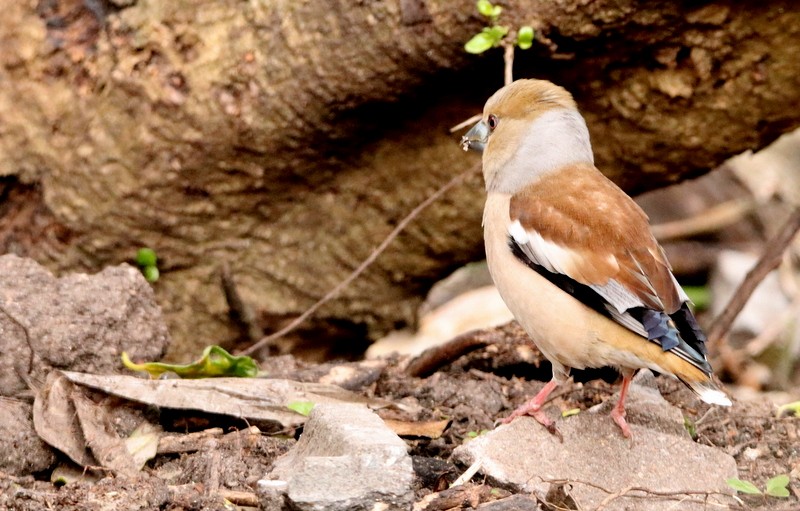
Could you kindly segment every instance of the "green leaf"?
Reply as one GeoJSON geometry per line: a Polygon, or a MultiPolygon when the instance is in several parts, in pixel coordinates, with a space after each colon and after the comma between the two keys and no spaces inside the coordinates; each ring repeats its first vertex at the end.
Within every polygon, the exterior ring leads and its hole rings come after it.
{"type": "Polygon", "coordinates": [[[160,276],[160,272],[156,266],[144,266],[141,271],[142,271],[144,277],[148,282],[153,283],[157,281],[160,276]]]}
{"type": "Polygon", "coordinates": [[[487,27],[483,29],[483,33],[487,33],[494,41],[497,45],[507,34],[509,30],[508,27],[503,26],[499,25],[495,25],[491,27],[487,27]]]}
{"type": "Polygon", "coordinates": [[[800,418],[800,401],[796,401],[780,406],[778,410],[778,417],[790,416],[792,415],[800,418]]]}
{"type": "Polygon", "coordinates": [[[467,52],[473,54],[480,54],[493,47],[495,43],[493,38],[484,32],[480,32],[472,37],[465,45],[464,47],[467,52]]]}
{"type": "Polygon", "coordinates": [[[151,377],[156,378],[167,372],[172,372],[183,378],[232,377],[255,377],[258,372],[258,366],[252,358],[247,356],[233,356],[219,346],[213,345],[206,347],[200,359],[192,363],[184,365],[169,364],[157,362],[133,363],[126,352],[122,352],[122,362],[125,367],[134,371],[143,371],[149,373],[151,377]]]}
{"type": "Polygon", "coordinates": [[[697,431],[696,424],[688,417],[684,417],[684,426],[686,430],[689,434],[692,439],[697,439],[697,431]]]}
{"type": "Polygon", "coordinates": [[[789,497],[790,494],[787,488],[789,481],[789,476],[784,474],[773,477],[766,482],[766,494],[775,497],[789,497]]]}
{"type": "Polygon", "coordinates": [[[494,11],[494,7],[492,3],[488,0],[478,0],[476,4],[477,9],[480,14],[486,17],[491,17],[494,11]]]}
{"type": "Polygon", "coordinates": [[[486,27],[479,33],[475,35],[465,44],[464,48],[468,53],[479,54],[499,44],[508,32],[508,27],[496,25],[490,27],[486,27]]]}
{"type": "Polygon", "coordinates": [[[295,402],[291,402],[286,405],[289,409],[295,412],[307,417],[315,406],[315,402],[305,401],[297,401],[295,402]]]}
{"type": "Polygon", "coordinates": [[[726,479],[726,483],[732,488],[738,492],[748,494],[761,495],[762,493],[756,486],[751,483],[747,481],[743,481],[737,478],[730,478],[726,479]]]}
{"type": "Polygon", "coordinates": [[[478,0],[476,4],[477,9],[481,15],[482,15],[493,20],[497,18],[502,12],[502,7],[493,5],[489,0],[478,0]]]}
{"type": "Polygon", "coordinates": [[[150,248],[145,247],[138,249],[135,260],[137,265],[141,267],[153,266],[157,266],[157,256],[155,251],[150,248]]]}
{"type": "Polygon", "coordinates": [[[517,41],[517,45],[520,49],[525,50],[529,49],[532,46],[534,37],[534,31],[532,27],[528,26],[524,26],[519,29],[518,34],[517,41]]]}

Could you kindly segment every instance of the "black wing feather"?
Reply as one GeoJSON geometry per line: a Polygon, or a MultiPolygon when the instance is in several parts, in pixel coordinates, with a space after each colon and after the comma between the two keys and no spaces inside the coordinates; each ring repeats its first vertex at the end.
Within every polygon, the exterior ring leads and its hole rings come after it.
{"type": "MultiPolygon", "coordinates": [[[[680,309],[671,315],[666,314],[665,312],[644,307],[635,307],[625,311],[642,325],[647,334],[648,340],[657,344],[665,351],[671,351],[710,375],[712,370],[705,356],[707,352],[705,345],[706,338],[688,307],[687,303],[683,303],[680,309]]],[[[552,272],[533,261],[510,235],[508,246],[515,257],[565,292],[593,310],[610,319],[615,320],[609,310],[610,304],[598,293],[589,286],[580,283],[565,274],[552,272]]]]}

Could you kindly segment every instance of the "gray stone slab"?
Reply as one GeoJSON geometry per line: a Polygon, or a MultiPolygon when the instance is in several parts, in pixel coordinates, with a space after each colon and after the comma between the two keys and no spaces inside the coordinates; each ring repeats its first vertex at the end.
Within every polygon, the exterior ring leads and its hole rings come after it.
{"type": "Polygon", "coordinates": [[[414,496],[411,487],[413,480],[412,463],[405,442],[389,429],[377,415],[364,406],[349,404],[322,404],[316,406],[309,416],[303,434],[295,447],[276,461],[269,478],[287,481],[286,497],[293,509],[304,511],[341,510],[397,510],[410,508],[414,496]]]}
{"type": "Polygon", "coordinates": [[[602,507],[605,511],[678,509],[682,510],[717,509],[716,503],[733,504],[732,491],[724,480],[738,475],[734,459],[719,449],[695,443],[684,433],[673,426],[676,417],[674,408],[664,402],[661,413],[655,406],[657,401],[646,388],[632,391],[639,396],[629,402],[629,415],[644,419],[644,425],[630,421],[633,439],[625,439],[608,415],[585,412],[556,422],[563,437],[563,444],[532,418],[522,417],[455,449],[454,459],[468,465],[482,459],[482,473],[498,484],[520,492],[534,492],[544,500],[552,487],[566,481],[563,488],[581,509],[594,509],[610,498],[602,507]],[[645,488],[654,492],[677,492],[676,496],[648,494],[628,488],[645,488]],[[685,492],[712,492],[710,496],[680,494],[685,492]],[[643,398],[647,404],[643,411],[636,408],[643,398]],[[615,498],[610,496],[619,492],[626,492],[615,498]]]}

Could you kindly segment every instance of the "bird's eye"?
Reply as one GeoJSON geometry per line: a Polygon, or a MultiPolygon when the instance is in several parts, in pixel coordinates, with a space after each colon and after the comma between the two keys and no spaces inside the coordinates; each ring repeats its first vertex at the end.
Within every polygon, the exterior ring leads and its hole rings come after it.
{"type": "Polygon", "coordinates": [[[490,114],[487,121],[488,123],[489,128],[493,131],[497,126],[499,122],[499,121],[496,115],[492,114],[490,114]]]}

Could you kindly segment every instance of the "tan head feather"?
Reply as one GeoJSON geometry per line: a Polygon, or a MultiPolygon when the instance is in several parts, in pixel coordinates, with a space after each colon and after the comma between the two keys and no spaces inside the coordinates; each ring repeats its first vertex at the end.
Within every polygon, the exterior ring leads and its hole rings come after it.
{"type": "Polygon", "coordinates": [[[561,87],[544,80],[518,80],[496,92],[487,102],[484,108],[483,121],[491,130],[483,152],[483,167],[487,190],[514,193],[544,175],[570,164],[593,163],[593,156],[587,128],[570,93],[561,87]]]}

